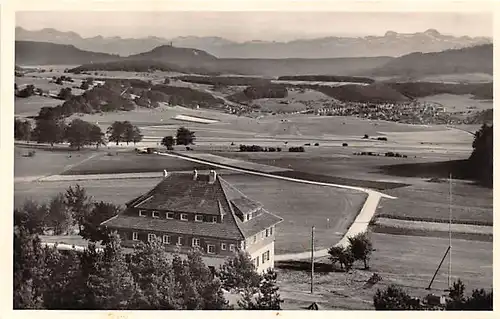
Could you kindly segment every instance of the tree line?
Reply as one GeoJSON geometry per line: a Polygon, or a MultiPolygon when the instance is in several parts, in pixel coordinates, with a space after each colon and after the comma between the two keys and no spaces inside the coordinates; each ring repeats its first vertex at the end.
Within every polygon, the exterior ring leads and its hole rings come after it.
{"type": "MultiPolygon", "coordinates": [[[[48,143],[52,146],[55,144],[66,142],[73,148],[79,150],[83,147],[88,146],[96,146],[97,149],[100,145],[106,145],[106,140],[105,135],[99,126],[79,119],[74,119],[67,125],[63,118],[48,117],[46,118],[36,118],[35,125],[33,129],[30,121],[26,120],[15,119],[14,126],[14,138],[17,140],[30,141],[34,141],[38,143],[48,143]]],[[[136,143],[141,141],[143,137],[139,128],[128,121],[116,121],[107,129],[108,139],[111,142],[115,142],[117,146],[120,142],[126,142],[127,146],[131,142],[136,143]]]]}
{"type": "Polygon", "coordinates": [[[194,250],[184,257],[167,253],[161,242],[141,243],[128,251],[122,246],[118,235],[100,226],[103,221],[119,213],[120,207],[104,202],[93,202],[84,189],[77,185],[54,197],[49,205],[27,202],[22,208],[15,210],[14,247],[14,289],[13,296],[15,309],[49,309],[154,310],[224,310],[235,309],[225,298],[223,291],[242,292],[243,296],[238,303],[238,308],[252,310],[280,310],[282,302],[276,282],[277,274],[272,269],[261,274],[257,272],[247,253],[240,251],[228,258],[219,269],[212,269],[203,263],[201,252],[194,250]],[[39,237],[51,229],[54,234],[65,234],[73,226],[77,226],[82,237],[90,241],[84,252],[64,251],[44,246],[39,237]]]}

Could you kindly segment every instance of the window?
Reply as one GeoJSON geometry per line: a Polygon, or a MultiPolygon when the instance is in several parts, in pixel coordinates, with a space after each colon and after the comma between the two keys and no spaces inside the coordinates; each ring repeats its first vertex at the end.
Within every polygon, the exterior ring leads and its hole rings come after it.
{"type": "Polygon", "coordinates": [[[152,242],[156,239],[156,235],[154,234],[148,234],[148,242],[152,242]]]}
{"type": "Polygon", "coordinates": [[[262,254],[262,263],[266,263],[265,262],[270,260],[270,253],[271,252],[267,251],[266,252],[262,254]]]}
{"type": "Polygon", "coordinates": [[[186,221],[188,220],[188,215],[186,214],[181,214],[180,217],[181,220],[186,221]]]}
{"type": "Polygon", "coordinates": [[[199,222],[203,222],[203,215],[195,215],[195,221],[199,222]]]}
{"type": "Polygon", "coordinates": [[[261,239],[265,238],[264,237],[264,232],[263,230],[260,234],[261,239]]]}
{"type": "Polygon", "coordinates": [[[257,256],[255,260],[256,262],[256,267],[259,267],[259,256],[257,256]]]}
{"type": "Polygon", "coordinates": [[[265,237],[269,237],[269,229],[266,229],[265,234],[266,232],[265,237]]]}
{"type": "Polygon", "coordinates": [[[273,234],[273,228],[272,226],[269,228],[270,232],[271,237],[273,234]]]}
{"type": "Polygon", "coordinates": [[[174,213],[169,212],[166,214],[166,218],[169,219],[174,219],[174,213]]]}
{"type": "Polygon", "coordinates": [[[230,244],[230,251],[233,251],[231,252],[235,251],[235,245],[234,244],[230,244]]]}
{"type": "Polygon", "coordinates": [[[227,248],[227,247],[226,243],[221,243],[221,250],[225,251],[227,248]]]}
{"type": "Polygon", "coordinates": [[[248,214],[246,214],[246,221],[250,220],[250,215],[248,214]]]}
{"type": "Polygon", "coordinates": [[[181,246],[182,244],[183,239],[180,235],[177,239],[177,245],[181,246]]]}
{"type": "Polygon", "coordinates": [[[152,213],[152,217],[155,218],[159,218],[159,212],[157,211],[153,211],[152,213]]]}
{"type": "Polygon", "coordinates": [[[192,246],[195,247],[199,247],[200,245],[200,239],[198,238],[193,238],[192,241],[192,246]]]}
{"type": "Polygon", "coordinates": [[[217,223],[217,216],[212,216],[211,221],[213,223],[217,223]]]}
{"type": "Polygon", "coordinates": [[[253,239],[253,243],[256,243],[257,239],[257,235],[254,235],[253,239]]]}
{"type": "Polygon", "coordinates": [[[139,216],[144,217],[146,216],[146,212],[143,210],[139,210],[139,216]]]}
{"type": "Polygon", "coordinates": [[[209,245],[211,244],[207,245],[207,252],[210,254],[215,254],[215,245],[209,245]]]}
{"type": "Polygon", "coordinates": [[[138,239],[138,233],[137,232],[133,232],[132,235],[132,240],[137,241],[138,239]]]}
{"type": "Polygon", "coordinates": [[[163,235],[163,243],[166,244],[170,244],[170,236],[168,235],[163,235]]]}

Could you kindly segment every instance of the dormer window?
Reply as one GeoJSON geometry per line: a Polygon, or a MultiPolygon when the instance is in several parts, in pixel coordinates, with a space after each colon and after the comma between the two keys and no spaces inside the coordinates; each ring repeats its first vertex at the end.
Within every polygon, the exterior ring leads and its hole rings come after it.
{"type": "Polygon", "coordinates": [[[152,213],[152,217],[155,218],[159,218],[159,212],[157,211],[153,211],[152,213]]]}
{"type": "Polygon", "coordinates": [[[188,215],[186,214],[181,214],[180,216],[180,220],[187,221],[188,219],[188,215]]]}
{"type": "Polygon", "coordinates": [[[144,217],[146,216],[146,211],[142,210],[139,210],[139,216],[144,217]]]}
{"type": "Polygon", "coordinates": [[[169,212],[166,214],[166,218],[169,219],[174,219],[174,214],[175,213],[169,212]]]}
{"type": "Polygon", "coordinates": [[[195,221],[199,222],[203,222],[203,215],[195,215],[195,221]]]}
{"type": "Polygon", "coordinates": [[[245,218],[246,216],[245,220],[247,221],[250,220],[250,214],[246,214],[245,218]]]}
{"type": "Polygon", "coordinates": [[[235,250],[235,245],[234,244],[230,244],[229,248],[231,249],[228,249],[232,252],[236,251],[235,250]]]}

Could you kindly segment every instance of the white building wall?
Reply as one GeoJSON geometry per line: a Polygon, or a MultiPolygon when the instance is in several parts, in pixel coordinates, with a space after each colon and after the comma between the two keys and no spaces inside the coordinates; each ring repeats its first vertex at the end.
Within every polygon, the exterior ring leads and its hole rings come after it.
{"type": "Polygon", "coordinates": [[[270,268],[274,268],[274,240],[268,244],[250,253],[251,258],[255,266],[257,257],[259,258],[259,264],[257,268],[257,272],[261,273],[265,271],[270,268]],[[262,255],[269,250],[269,260],[263,263],[262,257],[262,255]]]}

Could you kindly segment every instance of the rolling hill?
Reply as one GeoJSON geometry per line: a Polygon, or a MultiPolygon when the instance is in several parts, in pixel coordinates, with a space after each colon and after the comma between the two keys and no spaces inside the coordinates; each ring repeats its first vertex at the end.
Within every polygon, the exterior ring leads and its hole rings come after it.
{"type": "Polygon", "coordinates": [[[401,76],[414,77],[439,74],[480,73],[493,74],[493,44],[486,44],[472,47],[453,50],[446,50],[441,52],[431,53],[424,53],[418,52],[409,54],[392,60],[380,67],[374,69],[370,74],[374,76],[401,76]]]}
{"type": "Polygon", "coordinates": [[[204,51],[188,48],[175,47],[168,45],[163,45],[153,49],[153,50],[134,55],[129,56],[123,59],[140,60],[152,60],[159,61],[184,67],[190,67],[203,65],[205,63],[209,63],[217,60],[217,57],[211,55],[204,51]]]}
{"type": "Polygon", "coordinates": [[[103,62],[115,60],[119,58],[117,55],[80,50],[72,45],[66,45],[42,42],[24,41],[15,41],[15,63],[18,65],[61,65],[82,64],[94,62],[103,62]]]}

